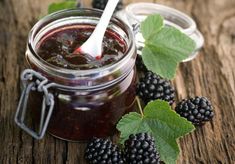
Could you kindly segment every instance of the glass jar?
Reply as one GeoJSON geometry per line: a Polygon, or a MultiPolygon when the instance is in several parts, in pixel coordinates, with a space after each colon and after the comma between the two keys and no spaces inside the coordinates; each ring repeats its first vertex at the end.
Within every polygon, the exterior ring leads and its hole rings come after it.
{"type": "Polygon", "coordinates": [[[202,35],[198,29],[194,20],[184,13],[178,10],[162,5],[154,3],[145,3],[139,2],[141,3],[132,3],[127,6],[124,10],[117,12],[117,16],[129,25],[133,30],[135,34],[136,42],[138,50],[138,54],[141,55],[141,51],[144,46],[144,41],[145,41],[140,31],[139,26],[140,28],[140,23],[149,15],[156,14],[160,14],[164,19],[164,24],[167,26],[175,27],[195,41],[196,45],[196,47],[193,53],[188,55],[190,56],[183,62],[189,61],[193,59],[197,56],[198,52],[202,47],[204,43],[204,39],[202,35]]]}
{"type": "Polygon", "coordinates": [[[102,12],[97,10],[89,9],[79,9],[75,10],[65,10],[47,16],[38,22],[32,29],[29,35],[26,54],[26,58],[31,68],[23,72],[21,78],[24,85],[24,89],[19,103],[15,118],[15,122],[24,130],[37,139],[43,138],[46,130],[52,135],[62,139],[76,141],[88,140],[95,136],[98,137],[106,137],[112,135],[115,131],[115,126],[119,119],[126,113],[133,110],[135,99],[135,94],[136,72],[135,67],[136,49],[132,32],[130,28],[123,22],[116,18],[112,18],[108,29],[118,35],[125,43],[127,47],[123,57],[115,63],[98,68],[83,70],[73,70],[59,67],[48,63],[39,56],[36,51],[37,44],[44,35],[51,31],[73,25],[88,25],[95,26],[98,22],[102,12]],[[39,127],[37,133],[25,125],[25,118],[27,111],[27,107],[32,111],[33,117],[39,127]]]}

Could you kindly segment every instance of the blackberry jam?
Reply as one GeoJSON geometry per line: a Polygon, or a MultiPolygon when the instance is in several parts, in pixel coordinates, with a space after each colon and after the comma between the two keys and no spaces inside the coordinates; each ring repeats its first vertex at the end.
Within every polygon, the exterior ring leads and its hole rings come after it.
{"type": "Polygon", "coordinates": [[[90,69],[103,67],[107,65],[113,64],[118,61],[124,56],[124,52],[126,51],[126,47],[125,42],[119,35],[109,30],[106,33],[103,40],[103,53],[101,59],[97,60],[87,54],[75,54],[74,51],[82,45],[88,38],[94,30],[94,26],[84,25],[74,25],[72,26],[66,26],[62,28],[52,31],[44,36],[40,41],[37,46],[37,52],[40,57],[47,62],[53,65],[64,68],[76,70],[86,70],[90,69]]]}
{"type": "Polygon", "coordinates": [[[68,10],[55,13],[44,18],[37,23],[30,32],[26,54],[26,58],[31,69],[23,72],[22,79],[25,88],[20,101],[15,119],[19,126],[35,138],[40,139],[44,136],[45,129],[54,136],[64,140],[79,141],[89,140],[93,137],[106,137],[114,134],[116,124],[124,114],[133,110],[135,99],[135,93],[136,73],[135,66],[136,51],[131,30],[119,19],[113,17],[106,32],[103,44],[103,53],[100,60],[92,59],[88,54],[73,54],[74,50],[82,44],[91,34],[99,20],[102,13],[99,11],[91,9],[80,9],[78,10],[68,10]],[[29,99],[27,104],[37,125],[39,125],[39,134],[26,127],[24,123],[19,115],[26,112],[21,112],[21,104],[25,102],[24,94],[28,94],[29,99]]]}

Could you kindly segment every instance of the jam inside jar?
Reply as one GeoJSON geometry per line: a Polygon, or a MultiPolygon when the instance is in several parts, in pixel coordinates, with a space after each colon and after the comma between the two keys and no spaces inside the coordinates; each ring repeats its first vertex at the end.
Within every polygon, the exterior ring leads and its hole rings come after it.
{"type": "MultiPolygon", "coordinates": [[[[45,17],[36,24],[30,32],[26,54],[26,58],[32,70],[35,71],[47,79],[48,84],[46,88],[49,93],[53,95],[53,103],[54,101],[53,111],[48,123],[47,131],[54,136],[64,140],[79,141],[89,140],[93,137],[106,137],[114,134],[116,124],[124,114],[133,110],[135,99],[136,72],[135,68],[136,48],[134,42],[133,35],[129,27],[119,19],[113,18],[106,32],[103,44],[103,51],[102,58],[98,60],[91,59],[87,54],[73,54],[73,51],[83,43],[90,35],[98,22],[102,12],[91,9],[80,9],[78,10],[69,10],[61,11],[45,17]]],[[[43,98],[43,94],[35,90],[30,93],[28,105],[38,125],[41,119],[41,109],[43,98]]]]}

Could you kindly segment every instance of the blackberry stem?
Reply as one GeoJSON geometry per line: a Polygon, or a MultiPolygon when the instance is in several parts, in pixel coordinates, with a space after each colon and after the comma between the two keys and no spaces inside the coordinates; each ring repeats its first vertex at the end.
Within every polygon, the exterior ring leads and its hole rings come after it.
{"type": "Polygon", "coordinates": [[[140,113],[143,119],[144,116],[143,111],[140,101],[140,100],[138,96],[136,96],[136,99],[140,113]]]}

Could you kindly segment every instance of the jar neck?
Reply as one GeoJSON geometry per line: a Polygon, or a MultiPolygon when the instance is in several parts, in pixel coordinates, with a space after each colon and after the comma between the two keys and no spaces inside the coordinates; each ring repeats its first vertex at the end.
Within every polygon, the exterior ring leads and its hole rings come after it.
{"type": "Polygon", "coordinates": [[[41,20],[34,26],[29,35],[29,39],[27,45],[26,58],[32,69],[33,69],[41,73],[48,78],[51,82],[66,86],[70,86],[77,87],[83,89],[98,87],[102,87],[119,81],[129,74],[133,68],[135,63],[136,51],[135,45],[133,41],[134,39],[130,28],[124,23],[120,20],[116,18],[112,18],[108,29],[116,33],[125,41],[127,48],[123,58],[116,62],[116,63],[105,66],[98,68],[87,70],[75,70],[67,69],[55,66],[48,63],[39,56],[36,51],[36,46],[40,39],[42,37],[49,31],[54,29],[59,28],[65,25],[82,24],[96,26],[102,13],[101,11],[90,9],[81,9],[77,10],[67,10],[58,12],[47,16],[41,20]]]}

